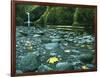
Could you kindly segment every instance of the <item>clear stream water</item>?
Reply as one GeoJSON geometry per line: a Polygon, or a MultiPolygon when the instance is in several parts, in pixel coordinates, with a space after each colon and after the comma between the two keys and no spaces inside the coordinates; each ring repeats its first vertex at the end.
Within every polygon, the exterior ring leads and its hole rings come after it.
{"type": "Polygon", "coordinates": [[[94,62],[95,58],[94,59],[95,55],[94,46],[93,46],[95,42],[93,35],[87,34],[86,32],[80,33],[80,30],[79,32],[64,30],[67,28],[61,29],[55,29],[39,28],[29,27],[21,26],[17,26],[16,29],[16,71],[17,73],[32,72],[45,72],[53,70],[53,71],[72,70],[81,70],[81,69],[85,70],[89,69],[93,69],[95,66],[94,62]],[[48,62],[47,60],[52,57],[54,57],[58,58],[58,61],[53,63],[48,62]]]}

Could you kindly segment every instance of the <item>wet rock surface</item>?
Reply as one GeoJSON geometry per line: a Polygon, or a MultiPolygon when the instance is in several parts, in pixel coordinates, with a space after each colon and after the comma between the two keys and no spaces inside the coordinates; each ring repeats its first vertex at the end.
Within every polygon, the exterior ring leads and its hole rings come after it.
{"type": "Polygon", "coordinates": [[[71,63],[65,62],[60,62],[56,64],[56,69],[59,71],[72,70],[74,70],[73,65],[71,63]]]}
{"type": "Polygon", "coordinates": [[[52,68],[47,65],[45,65],[41,64],[38,69],[38,72],[44,72],[53,71],[53,68],[52,68]]]}
{"type": "Polygon", "coordinates": [[[22,57],[24,58],[21,58],[19,68],[20,69],[24,72],[31,71],[29,72],[33,71],[37,71],[35,70],[37,69],[39,65],[39,61],[37,56],[36,53],[29,53],[26,55],[22,57]]]}
{"type": "Polygon", "coordinates": [[[95,66],[93,62],[95,57],[94,52],[94,46],[93,45],[95,41],[93,36],[88,34],[84,32],[84,33],[80,35],[80,34],[73,32],[62,31],[54,29],[47,29],[31,27],[17,26],[16,29],[16,73],[33,72],[39,72],[56,71],[60,71],[65,70],[63,71],[70,70],[79,70],[87,68],[90,69],[94,68],[94,66],[95,66]]]}

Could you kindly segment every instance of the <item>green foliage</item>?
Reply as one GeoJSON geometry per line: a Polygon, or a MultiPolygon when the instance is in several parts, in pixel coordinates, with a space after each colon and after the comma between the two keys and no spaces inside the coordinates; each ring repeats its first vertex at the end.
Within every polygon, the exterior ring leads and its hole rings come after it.
{"type": "Polygon", "coordinates": [[[26,12],[30,12],[36,8],[37,7],[39,6],[35,6],[26,4],[17,4],[16,7],[16,25],[19,26],[20,26],[24,25],[24,22],[27,21],[27,17],[26,12]]]}
{"type": "Polygon", "coordinates": [[[16,25],[18,26],[23,25],[24,22],[25,12],[24,13],[25,10],[23,5],[18,5],[20,4],[16,5],[16,25]]]}
{"type": "Polygon", "coordinates": [[[74,21],[73,25],[93,25],[93,18],[94,10],[91,8],[76,8],[74,16],[74,19],[73,17],[74,21]]]}
{"type": "Polygon", "coordinates": [[[71,25],[73,23],[73,19],[74,9],[73,8],[63,7],[53,7],[50,11],[49,15],[48,16],[48,24],[59,25],[71,25]]]}
{"type": "Polygon", "coordinates": [[[76,8],[73,19],[74,20],[73,25],[76,26],[84,26],[85,27],[85,31],[89,33],[93,32],[94,16],[94,9],[92,8],[76,8]]]}
{"type": "Polygon", "coordinates": [[[87,28],[92,28],[94,16],[93,17],[94,13],[94,9],[92,8],[81,8],[65,7],[61,7],[55,6],[57,7],[53,6],[43,6],[33,5],[23,4],[19,4],[17,5],[16,6],[16,23],[18,26],[23,25],[25,25],[24,22],[27,21],[27,17],[26,12],[30,12],[31,20],[32,22],[33,20],[34,25],[40,24],[41,25],[46,27],[46,25],[70,25],[83,26],[87,28]]]}
{"type": "Polygon", "coordinates": [[[30,11],[31,17],[31,21],[33,21],[33,22],[37,20],[43,15],[46,10],[46,6],[39,6],[35,7],[34,5],[35,8],[34,9],[30,11]]]}

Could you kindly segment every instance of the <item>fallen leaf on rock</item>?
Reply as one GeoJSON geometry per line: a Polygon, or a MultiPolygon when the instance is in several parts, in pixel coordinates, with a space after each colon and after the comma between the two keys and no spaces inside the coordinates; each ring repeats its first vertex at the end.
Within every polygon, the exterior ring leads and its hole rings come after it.
{"type": "Polygon", "coordinates": [[[86,70],[89,69],[85,64],[83,67],[82,65],[82,69],[86,70]]]}
{"type": "Polygon", "coordinates": [[[47,61],[48,63],[53,64],[56,62],[58,62],[60,60],[56,57],[50,57],[47,61]]]}
{"type": "Polygon", "coordinates": [[[29,51],[32,51],[33,47],[31,46],[27,47],[28,52],[29,51]]]}

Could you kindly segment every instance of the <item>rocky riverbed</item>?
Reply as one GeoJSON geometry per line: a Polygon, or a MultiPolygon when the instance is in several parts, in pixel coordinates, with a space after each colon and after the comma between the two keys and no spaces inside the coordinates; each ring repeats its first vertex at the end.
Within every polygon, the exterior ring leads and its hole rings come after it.
{"type": "Polygon", "coordinates": [[[52,29],[42,28],[29,27],[21,26],[17,26],[16,29],[16,73],[33,72],[39,72],[56,71],[74,70],[82,70],[93,69],[95,67],[94,63],[95,59],[94,42],[95,42],[94,37],[92,35],[88,34],[85,32],[82,34],[74,32],[52,29]]]}

